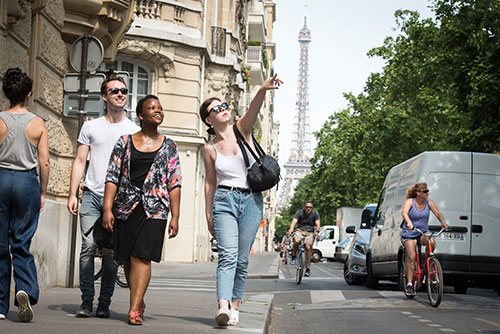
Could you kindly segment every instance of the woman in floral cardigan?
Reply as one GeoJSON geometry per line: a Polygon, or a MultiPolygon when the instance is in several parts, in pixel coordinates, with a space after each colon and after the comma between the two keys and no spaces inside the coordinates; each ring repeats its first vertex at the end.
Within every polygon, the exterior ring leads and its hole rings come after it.
{"type": "Polygon", "coordinates": [[[103,213],[103,224],[106,229],[115,231],[114,257],[120,263],[124,263],[125,272],[130,288],[130,303],[128,322],[132,325],[141,325],[145,307],[144,298],[151,276],[151,261],[160,262],[164,237],[169,211],[171,218],[168,228],[169,239],[177,236],[180,204],[181,170],[176,143],[158,132],[158,127],[163,121],[164,114],[159,99],[153,95],[149,95],[139,101],[136,110],[141,123],[141,131],[131,135],[122,136],[116,143],[110,158],[106,179],[103,213]]]}

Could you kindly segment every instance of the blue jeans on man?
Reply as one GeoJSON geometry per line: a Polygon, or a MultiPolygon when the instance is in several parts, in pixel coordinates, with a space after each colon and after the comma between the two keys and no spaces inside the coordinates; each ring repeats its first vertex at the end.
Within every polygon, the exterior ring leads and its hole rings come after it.
{"type": "Polygon", "coordinates": [[[226,189],[218,188],[214,195],[214,200],[212,216],[216,235],[219,257],[217,269],[217,300],[224,299],[230,301],[235,300],[242,301],[248,270],[248,259],[262,216],[263,199],[261,193],[254,193],[248,194],[226,189]]]}
{"type": "MultiPolygon", "coordinates": [[[[82,241],[80,256],[80,288],[82,295],[82,305],[80,310],[77,315],[84,316],[88,316],[92,310],[92,306],[95,293],[94,284],[94,264],[97,247],[93,239],[92,232],[85,237],[85,233],[89,231],[99,217],[102,211],[103,201],[102,197],[85,188],[82,197],[82,201],[80,209],[80,222],[82,241]]],[[[109,313],[109,307],[114,290],[118,266],[113,259],[113,249],[102,249],[102,263],[103,273],[101,279],[101,285],[100,294],[98,300],[98,310],[103,309],[109,313]]],[[[100,315],[106,317],[106,313],[100,315]]]]}
{"type": "Polygon", "coordinates": [[[31,241],[37,229],[40,206],[40,188],[36,170],[18,171],[0,168],[0,314],[7,315],[9,308],[11,273],[11,265],[14,269],[15,292],[25,291],[32,305],[37,303],[39,296],[39,289],[37,277],[37,272],[33,255],[30,252],[31,241]]]}

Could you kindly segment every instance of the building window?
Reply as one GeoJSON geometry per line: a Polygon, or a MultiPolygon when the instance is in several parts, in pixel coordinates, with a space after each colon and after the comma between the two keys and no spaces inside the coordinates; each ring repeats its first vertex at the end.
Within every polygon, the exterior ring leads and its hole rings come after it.
{"type": "Polygon", "coordinates": [[[185,15],[185,9],[181,7],[177,6],[174,6],[174,22],[177,24],[182,24],[184,23],[185,15]]]}
{"type": "Polygon", "coordinates": [[[113,63],[109,64],[101,64],[100,70],[106,72],[110,70],[127,72],[129,76],[129,81],[127,85],[129,90],[127,106],[126,108],[128,117],[132,120],[138,123],[138,120],[136,116],[135,109],[138,101],[150,93],[152,85],[152,74],[148,67],[142,64],[125,60],[117,60],[113,63]]]}

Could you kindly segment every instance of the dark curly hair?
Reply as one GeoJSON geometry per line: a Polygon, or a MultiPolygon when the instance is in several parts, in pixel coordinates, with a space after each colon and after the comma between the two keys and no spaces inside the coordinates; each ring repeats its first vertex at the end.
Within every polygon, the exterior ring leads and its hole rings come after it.
{"type": "Polygon", "coordinates": [[[208,107],[212,102],[216,100],[220,102],[221,101],[219,98],[213,97],[204,101],[201,105],[199,109],[200,117],[202,121],[208,126],[207,132],[212,135],[216,134],[212,126],[206,122],[206,118],[209,116],[209,112],[208,107]]]}
{"type": "Polygon", "coordinates": [[[3,77],[3,91],[5,95],[9,100],[12,107],[20,104],[23,105],[25,100],[28,95],[32,90],[33,82],[31,78],[19,68],[9,68],[3,77]]]}
{"type": "MultiPolygon", "coordinates": [[[[139,100],[137,105],[136,108],[136,113],[137,117],[141,114],[143,113],[143,105],[147,100],[151,99],[155,99],[159,101],[160,101],[158,97],[150,94],[139,100]]],[[[140,125],[142,128],[142,122],[140,119],[140,125]]]]}

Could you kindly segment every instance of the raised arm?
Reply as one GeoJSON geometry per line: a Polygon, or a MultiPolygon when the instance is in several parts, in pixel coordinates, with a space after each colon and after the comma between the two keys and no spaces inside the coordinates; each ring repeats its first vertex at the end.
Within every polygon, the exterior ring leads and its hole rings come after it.
{"type": "Polygon", "coordinates": [[[247,141],[247,142],[251,142],[251,132],[255,123],[265,97],[267,90],[278,89],[280,85],[284,82],[276,76],[278,75],[276,73],[274,76],[267,79],[262,85],[252,100],[248,109],[248,110],[241,118],[237,123],[237,127],[247,141]]]}

